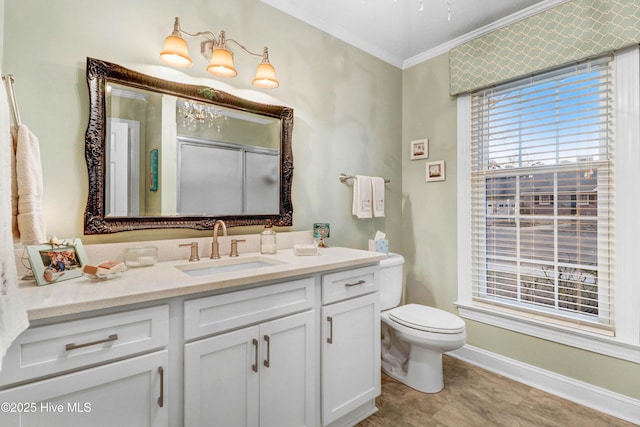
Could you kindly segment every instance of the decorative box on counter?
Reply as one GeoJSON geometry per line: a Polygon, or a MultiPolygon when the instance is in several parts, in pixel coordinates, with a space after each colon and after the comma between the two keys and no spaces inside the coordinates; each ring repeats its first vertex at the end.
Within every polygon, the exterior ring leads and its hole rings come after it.
{"type": "Polygon", "coordinates": [[[299,256],[311,256],[318,255],[318,246],[313,244],[295,244],[294,247],[294,255],[299,256]]]}
{"type": "Polygon", "coordinates": [[[155,264],[157,260],[157,248],[152,246],[145,246],[143,247],[137,247],[129,248],[125,249],[123,255],[125,263],[127,267],[133,267],[150,266],[155,264]]]}

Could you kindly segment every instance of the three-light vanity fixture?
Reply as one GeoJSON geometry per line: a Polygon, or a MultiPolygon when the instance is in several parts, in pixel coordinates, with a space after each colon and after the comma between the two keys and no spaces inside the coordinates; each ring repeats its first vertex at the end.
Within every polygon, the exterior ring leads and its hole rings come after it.
{"type": "Polygon", "coordinates": [[[257,68],[256,75],[252,83],[255,87],[266,88],[275,88],[279,86],[275,73],[274,67],[270,64],[268,56],[268,48],[265,46],[262,54],[252,52],[235,40],[226,38],[225,31],[221,31],[219,37],[208,31],[191,34],[181,29],[180,24],[180,18],[176,17],[172,34],[166,37],[163,50],[160,54],[160,59],[171,66],[183,68],[192,67],[192,61],[189,55],[189,49],[187,43],[181,35],[187,35],[193,37],[205,37],[207,40],[201,42],[201,53],[210,62],[206,70],[213,75],[223,77],[233,77],[237,75],[233,60],[233,53],[228,46],[228,42],[233,42],[245,52],[251,55],[261,57],[262,61],[257,68]]]}

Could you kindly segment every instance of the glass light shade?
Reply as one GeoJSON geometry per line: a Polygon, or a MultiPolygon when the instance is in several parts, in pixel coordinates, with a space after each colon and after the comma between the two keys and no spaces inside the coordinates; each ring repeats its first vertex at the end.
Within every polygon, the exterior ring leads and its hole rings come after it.
{"type": "Polygon", "coordinates": [[[263,88],[276,88],[280,85],[275,76],[275,69],[270,63],[264,62],[258,65],[255,78],[252,83],[255,86],[263,88]]]}
{"type": "Polygon", "coordinates": [[[192,62],[189,56],[188,47],[187,43],[182,37],[172,34],[165,39],[164,47],[160,55],[160,59],[166,63],[173,66],[183,68],[190,67],[192,66],[192,62]]]}
{"type": "Polygon", "coordinates": [[[232,52],[226,49],[222,48],[218,48],[213,50],[210,62],[207,68],[207,72],[217,76],[226,77],[233,77],[237,75],[237,72],[234,66],[233,61],[233,56],[232,52]]]}

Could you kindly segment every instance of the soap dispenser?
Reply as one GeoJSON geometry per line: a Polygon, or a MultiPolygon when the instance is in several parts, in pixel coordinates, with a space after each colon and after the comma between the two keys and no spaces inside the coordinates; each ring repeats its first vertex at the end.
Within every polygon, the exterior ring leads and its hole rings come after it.
{"type": "Polygon", "coordinates": [[[260,251],[263,254],[276,254],[276,232],[273,230],[271,222],[268,222],[265,226],[264,230],[261,234],[260,251]]]}

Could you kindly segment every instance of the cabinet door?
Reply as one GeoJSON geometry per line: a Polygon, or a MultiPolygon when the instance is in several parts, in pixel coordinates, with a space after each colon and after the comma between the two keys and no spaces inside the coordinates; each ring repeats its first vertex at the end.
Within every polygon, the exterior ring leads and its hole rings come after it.
{"type": "Polygon", "coordinates": [[[380,339],[379,294],[375,293],[322,307],[322,424],[326,425],[373,399],[380,394],[380,339]]]}
{"type": "Polygon", "coordinates": [[[261,354],[260,379],[260,427],[297,427],[314,425],[315,389],[316,346],[314,337],[315,311],[310,311],[265,323],[260,326],[261,354]]]}
{"type": "Polygon", "coordinates": [[[0,402],[8,402],[9,406],[0,411],[0,426],[42,427],[87,427],[137,426],[168,427],[168,409],[166,375],[168,357],[167,350],[133,358],[5,390],[0,392],[0,402]]]}
{"type": "Polygon", "coordinates": [[[212,427],[216,426],[229,427],[258,426],[258,421],[259,349],[259,328],[257,326],[205,339],[185,345],[184,360],[185,371],[184,388],[185,427],[203,426],[212,427]]]}

